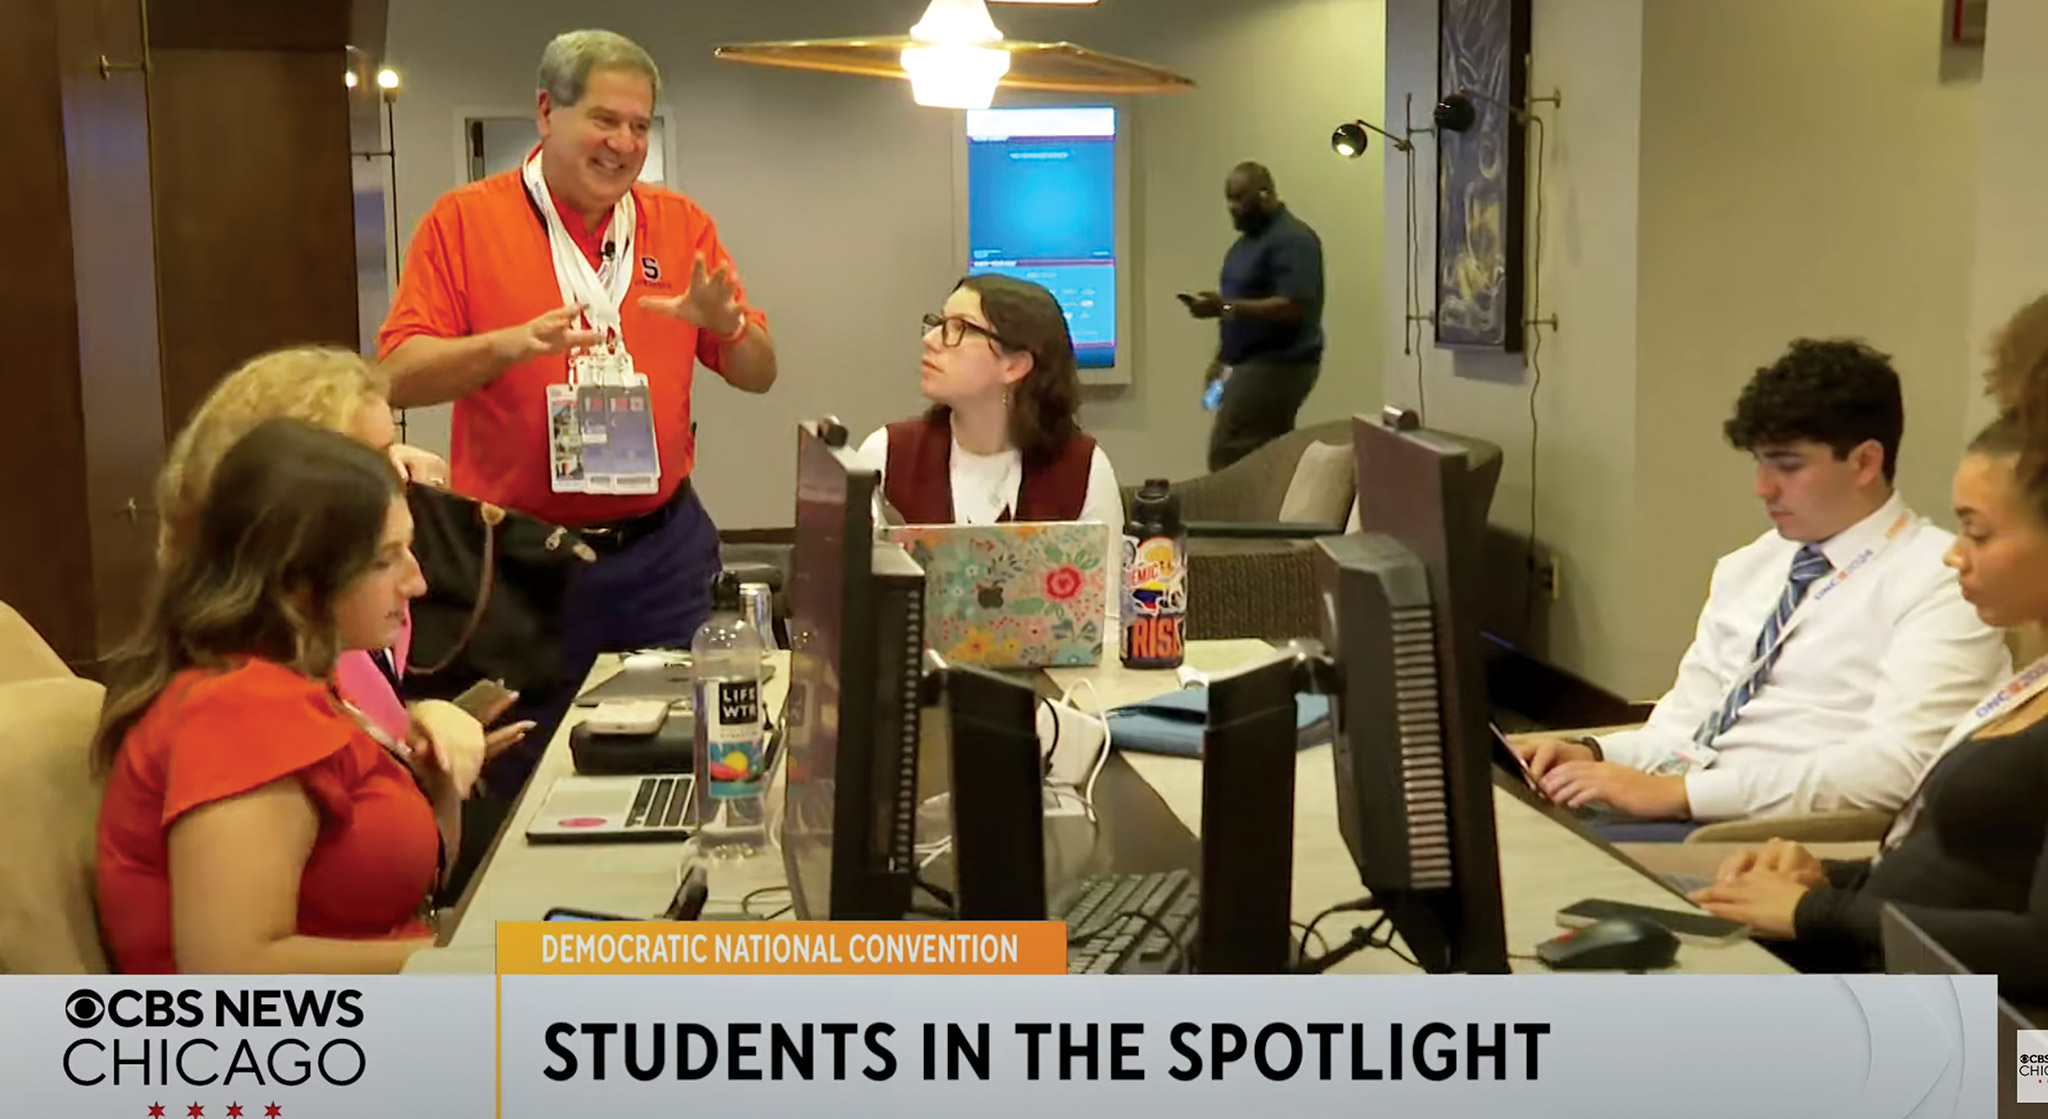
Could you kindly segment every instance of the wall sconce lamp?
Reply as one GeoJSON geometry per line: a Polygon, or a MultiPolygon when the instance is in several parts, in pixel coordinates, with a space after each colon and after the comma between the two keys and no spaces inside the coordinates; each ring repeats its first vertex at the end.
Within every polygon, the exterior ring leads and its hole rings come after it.
{"type": "Polygon", "coordinates": [[[1368,147],[1370,135],[1377,134],[1383,137],[1391,149],[1406,156],[1405,177],[1405,233],[1404,286],[1405,321],[1403,353],[1416,358],[1417,398],[1416,417],[1422,416],[1426,402],[1418,324],[1433,321],[1433,315],[1421,311],[1419,289],[1423,275],[1419,258],[1417,195],[1414,137],[1434,133],[1434,127],[1416,127],[1413,121],[1413,97],[1403,96],[1403,134],[1398,135],[1361,119],[1356,119],[1340,124],[1331,133],[1330,146],[1337,155],[1352,159],[1359,158],[1368,147]]]}
{"type": "Polygon", "coordinates": [[[1383,136],[1396,151],[1412,152],[1411,141],[1361,119],[1340,124],[1332,133],[1331,146],[1334,153],[1347,158],[1359,158],[1368,147],[1370,133],[1383,136]]]}
{"type": "Polygon", "coordinates": [[[1561,107],[1561,91],[1547,96],[1531,98],[1526,106],[1518,107],[1468,87],[1446,96],[1436,104],[1431,115],[1437,129],[1448,132],[1461,133],[1470,129],[1477,121],[1476,101],[1495,106],[1519,118],[1525,123],[1533,119],[1533,104],[1548,103],[1561,107]]]}

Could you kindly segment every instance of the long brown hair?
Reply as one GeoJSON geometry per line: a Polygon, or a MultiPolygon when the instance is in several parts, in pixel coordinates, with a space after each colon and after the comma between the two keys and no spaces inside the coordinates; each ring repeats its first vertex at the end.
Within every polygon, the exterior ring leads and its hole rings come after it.
{"type": "Polygon", "coordinates": [[[126,734],[181,670],[219,667],[241,658],[266,658],[318,679],[331,673],[341,650],[332,606],[335,596],[370,568],[381,542],[392,499],[402,493],[397,473],[386,458],[347,436],[294,419],[272,419],[256,426],[223,456],[197,513],[189,543],[181,544],[160,574],[138,633],[108,664],[106,697],[92,750],[96,766],[110,767],[126,734]]]}
{"type": "MultiPolygon", "coordinates": [[[[983,312],[1007,352],[1028,352],[1034,360],[1032,370],[1013,387],[1009,403],[1008,438],[1025,462],[1037,464],[1053,457],[1079,429],[1080,390],[1076,359],[1066,316],[1054,296],[1041,285],[998,273],[979,273],[961,279],[954,290],[971,290],[980,297],[983,312]]],[[[933,420],[945,421],[952,409],[935,403],[928,413],[933,420]]]]}

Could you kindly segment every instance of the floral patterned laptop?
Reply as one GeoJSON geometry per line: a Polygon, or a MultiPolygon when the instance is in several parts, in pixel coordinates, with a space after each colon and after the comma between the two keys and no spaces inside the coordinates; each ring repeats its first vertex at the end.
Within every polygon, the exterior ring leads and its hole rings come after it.
{"type": "Polygon", "coordinates": [[[1107,571],[1112,539],[1109,526],[1101,523],[1029,522],[985,525],[890,526],[883,531],[887,539],[902,545],[926,572],[926,645],[950,662],[993,668],[1031,668],[1098,664],[1102,658],[1108,602],[1107,571]]]}

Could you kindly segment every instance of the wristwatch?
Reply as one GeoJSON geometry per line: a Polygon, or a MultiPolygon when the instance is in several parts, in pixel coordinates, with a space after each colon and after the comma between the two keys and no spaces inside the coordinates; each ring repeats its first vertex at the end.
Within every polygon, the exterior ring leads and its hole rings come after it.
{"type": "Polygon", "coordinates": [[[1585,736],[1579,736],[1571,740],[1590,749],[1596,761],[1604,761],[1604,751],[1595,737],[1589,735],[1585,736]]]}

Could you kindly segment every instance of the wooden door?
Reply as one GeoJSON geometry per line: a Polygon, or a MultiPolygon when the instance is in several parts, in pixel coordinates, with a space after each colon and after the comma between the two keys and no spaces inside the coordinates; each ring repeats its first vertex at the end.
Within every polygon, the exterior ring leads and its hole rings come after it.
{"type": "Polygon", "coordinates": [[[165,449],[161,384],[146,71],[141,9],[137,0],[93,0],[88,5],[58,2],[78,15],[65,17],[62,39],[62,90],[77,310],[78,370],[84,449],[85,502],[95,616],[95,653],[105,653],[133,631],[153,568],[157,525],[153,486],[165,449]]]}
{"type": "Polygon", "coordinates": [[[61,95],[58,5],[51,0],[0,0],[8,34],[0,37],[0,99],[10,107],[14,156],[8,175],[12,267],[0,270],[0,330],[12,343],[0,385],[4,385],[9,438],[0,439],[0,509],[7,527],[0,535],[0,598],[16,609],[67,661],[88,658],[94,649],[92,585],[81,574],[90,568],[80,412],[76,307],[61,95]]]}

